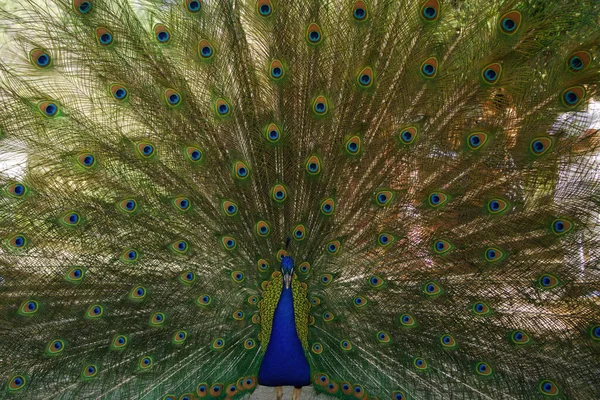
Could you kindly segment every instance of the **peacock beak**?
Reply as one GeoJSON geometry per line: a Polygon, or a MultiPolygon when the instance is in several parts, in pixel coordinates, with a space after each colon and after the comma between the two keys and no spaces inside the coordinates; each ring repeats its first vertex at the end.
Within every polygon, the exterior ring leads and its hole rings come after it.
{"type": "Polygon", "coordinates": [[[292,272],[288,273],[284,273],[283,277],[286,289],[289,289],[292,279],[292,272]]]}

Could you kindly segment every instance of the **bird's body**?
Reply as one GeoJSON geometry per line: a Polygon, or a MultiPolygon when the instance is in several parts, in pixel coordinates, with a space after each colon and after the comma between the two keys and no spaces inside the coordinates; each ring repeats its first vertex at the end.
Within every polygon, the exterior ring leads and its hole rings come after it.
{"type": "Polygon", "coordinates": [[[600,4],[594,1],[488,0],[246,0],[21,0],[0,13],[5,38],[0,73],[0,397],[30,399],[153,399],[236,398],[248,395],[259,385],[313,386],[320,392],[340,398],[369,399],[597,399],[600,347],[599,176],[594,172],[599,141],[585,108],[598,93],[600,4]]]}

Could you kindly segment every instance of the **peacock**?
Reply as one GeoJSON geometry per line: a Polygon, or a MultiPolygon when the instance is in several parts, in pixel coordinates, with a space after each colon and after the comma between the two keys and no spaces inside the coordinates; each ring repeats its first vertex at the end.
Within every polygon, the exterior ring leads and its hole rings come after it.
{"type": "Polygon", "coordinates": [[[294,400],[310,385],[324,398],[361,399],[600,399],[600,134],[589,111],[600,92],[600,2],[590,0],[18,0],[1,8],[0,115],[0,397],[8,399],[152,399],[249,398],[259,385],[274,388],[273,398],[283,399],[283,386],[292,387],[294,400]]]}

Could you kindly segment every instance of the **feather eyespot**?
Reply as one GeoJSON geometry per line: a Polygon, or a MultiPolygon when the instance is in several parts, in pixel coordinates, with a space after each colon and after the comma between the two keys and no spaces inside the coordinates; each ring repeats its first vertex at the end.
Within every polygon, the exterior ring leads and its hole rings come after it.
{"type": "Polygon", "coordinates": [[[49,52],[42,49],[37,48],[30,51],[29,55],[30,61],[34,66],[40,69],[44,69],[52,66],[52,57],[49,52]]]}
{"type": "Polygon", "coordinates": [[[96,304],[89,307],[86,312],[86,318],[93,319],[100,318],[103,314],[104,311],[102,306],[98,304],[96,304]]]}
{"type": "Polygon", "coordinates": [[[325,311],[322,315],[324,321],[329,322],[333,320],[334,318],[334,314],[328,311],[326,313],[325,311]]]}
{"type": "Polygon", "coordinates": [[[437,58],[433,57],[431,57],[423,62],[421,65],[420,71],[423,77],[430,79],[434,78],[437,74],[438,68],[438,62],[437,58]]]}
{"type": "Polygon", "coordinates": [[[230,236],[225,236],[221,238],[221,243],[225,250],[231,251],[235,249],[236,249],[237,245],[235,238],[234,238],[230,236]]]}
{"type": "Polygon", "coordinates": [[[476,373],[482,376],[488,376],[492,374],[492,368],[487,363],[483,362],[478,362],[475,367],[476,373]]]}
{"type": "Polygon", "coordinates": [[[98,367],[93,364],[85,366],[82,370],[82,371],[81,375],[83,379],[88,379],[96,377],[98,373],[98,367]]]}
{"type": "Polygon", "coordinates": [[[579,72],[585,70],[589,65],[592,59],[591,54],[586,51],[577,51],[569,56],[567,61],[567,65],[570,71],[575,72],[579,72]]]}
{"type": "Polygon", "coordinates": [[[136,286],[130,291],[129,296],[130,299],[136,301],[143,300],[146,296],[147,294],[147,290],[142,286],[136,286]]]}
{"type": "Polygon", "coordinates": [[[114,337],[114,338],[111,345],[111,349],[116,350],[120,350],[124,349],[127,345],[128,344],[128,340],[127,336],[123,335],[118,335],[114,337]]]}
{"type": "Polygon", "coordinates": [[[373,70],[369,67],[365,67],[359,74],[357,77],[357,81],[360,87],[367,88],[371,86],[373,82],[373,70]]]}
{"type": "Polygon", "coordinates": [[[81,218],[79,214],[78,213],[73,211],[69,211],[62,216],[59,221],[63,226],[72,227],[77,226],[81,222],[81,218]]]}
{"type": "Polygon", "coordinates": [[[326,248],[327,252],[331,255],[335,255],[339,253],[340,249],[340,244],[339,240],[335,240],[326,244],[326,248]]]}
{"type": "Polygon", "coordinates": [[[408,327],[412,327],[416,325],[416,320],[409,314],[402,314],[400,318],[400,322],[403,326],[408,327]]]}
{"type": "Polygon", "coordinates": [[[191,202],[188,198],[184,197],[178,197],[172,200],[173,205],[177,208],[175,209],[177,209],[181,211],[188,211],[191,207],[191,202]]]}
{"type": "Polygon", "coordinates": [[[560,236],[572,230],[573,226],[573,224],[568,220],[564,219],[560,218],[562,219],[557,219],[552,222],[552,230],[555,235],[560,236]]]}
{"type": "Polygon", "coordinates": [[[21,304],[19,308],[19,314],[25,316],[31,316],[35,314],[38,310],[39,309],[39,305],[37,301],[33,300],[28,300],[21,304]]]}
{"type": "Polygon", "coordinates": [[[512,35],[518,31],[521,21],[522,17],[520,12],[516,11],[512,11],[505,14],[500,18],[499,22],[501,31],[506,34],[512,35]]]}
{"type": "Polygon", "coordinates": [[[328,285],[332,282],[333,278],[331,274],[322,274],[320,278],[320,282],[324,285],[328,285]]]}
{"type": "Polygon", "coordinates": [[[274,80],[279,80],[284,77],[285,73],[285,70],[283,64],[278,60],[273,60],[270,65],[269,70],[269,76],[274,80]]]}
{"type": "Polygon", "coordinates": [[[358,308],[361,308],[367,305],[368,301],[365,297],[361,296],[356,296],[353,301],[354,306],[358,308]]]}
{"type": "Polygon", "coordinates": [[[314,175],[318,175],[321,171],[321,163],[320,159],[316,156],[311,156],[306,162],[305,167],[308,174],[314,176],[314,175]]]}
{"type": "Polygon", "coordinates": [[[482,302],[476,302],[471,308],[472,312],[477,315],[481,316],[490,314],[492,312],[491,311],[490,307],[486,304],[482,302]]]}
{"type": "Polygon", "coordinates": [[[440,287],[436,282],[430,281],[424,285],[424,291],[426,295],[430,296],[434,296],[439,295],[442,291],[440,287]]]}
{"type": "Polygon", "coordinates": [[[561,99],[564,105],[569,108],[573,108],[579,105],[584,99],[586,94],[585,89],[581,86],[577,86],[566,89],[562,92],[561,99]]]}
{"type": "Polygon", "coordinates": [[[429,195],[428,199],[429,205],[435,208],[445,204],[449,199],[449,197],[445,194],[441,192],[434,192],[429,195]]]}
{"type": "Polygon", "coordinates": [[[242,271],[234,271],[231,273],[231,277],[234,282],[239,283],[243,282],[244,280],[244,275],[242,271]]]}
{"type": "Polygon", "coordinates": [[[443,347],[447,349],[454,348],[457,346],[455,339],[449,334],[445,334],[440,337],[440,342],[443,347]]]}
{"type": "Polygon", "coordinates": [[[426,0],[423,4],[420,10],[420,14],[422,18],[429,22],[436,21],[439,17],[440,12],[440,8],[438,0],[426,0]]]}
{"type": "Polygon", "coordinates": [[[65,344],[62,340],[58,339],[51,341],[48,345],[46,350],[48,355],[55,356],[63,353],[65,348],[65,344]]]}
{"type": "Polygon", "coordinates": [[[540,392],[545,395],[550,396],[555,396],[559,394],[559,390],[557,385],[553,382],[549,380],[544,380],[540,382],[539,387],[540,392]]]}
{"type": "Polygon", "coordinates": [[[261,272],[266,272],[269,268],[269,262],[264,259],[259,259],[257,263],[258,269],[261,272]]]}
{"type": "Polygon", "coordinates": [[[356,155],[360,153],[361,149],[361,138],[358,136],[353,136],[347,140],[345,144],[345,150],[347,154],[352,155],[356,155]]]}
{"type": "Polygon", "coordinates": [[[238,207],[236,203],[230,200],[223,200],[221,204],[222,209],[225,215],[230,217],[235,216],[238,212],[238,207]]]}
{"type": "Polygon", "coordinates": [[[395,194],[392,190],[380,190],[375,194],[375,198],[377,205],[382,206],[387,206],[391,203],[395,196],[395,194]]]}
{"type": "Polygon", "coordinates": [[[434,242],[434,252],[438,254],[444,254],[448,252],[452,249],[452,245],[447,241],[442,239],[434,242]]]}
{"type": "Polygon", "coordinates": [[[205,306],[210,305],[212,301],[212,298],[208,295],[205,294],[198,297],[196,301],[197,301],[198,305],[205,306]]]}
{"type": "Polygon", "coordinates": [[[156,327],[164,325],[166,318],[165,314],[161,312],[157,312],[153,314],[152,314],[150,318],[150,325],[156,327]]]}
{"type": "Polygon", "coordinates": [[[212,58],[214,55],[214,49],[210,42],[208,40],[204,39],[199,42],[198,49],[198,51],[200,58],[204,60],[208,60],[212,58]]]}
{"type": "Polygon", "coordinates": [[[502,66],[498,63],[494,63],[484,67],[481,73],[483,79],[487,84],[492,85],[496,84],[500,78],[502,70],[502,66]]]}
{"type": "Polygon", "coordinates": [[[315,23],[311,23],[307,28],[306,37],[309,44],[319,44],[322,40],[322,32],[319,26],[315,23]]]}
{"type": "Polygon", "coordinates": [[[247,339],[244,343],[244,348],[247,350],[252,349],[256,346],[256,342],[252,339],[247,339]]]}
{"type": "Polygon", "coordinates": [[[189,244],[184,240],[177,240],[169,245],[169,249],[175,254],[178,255],[182,255],[187,253],[189,249],[189,244]]]}
{"type": "Polygon", "coordinates": [[[341,382],[340,385],[340,387],[342,391],[342,393],[348,395],[352,395],[352,386],[347,382],[341,382]]]}
{"type": "Polygon", "coordinates": [[[24,376],[20,375],[16,375],[16,376],[11,377],[7,386],[9,391],[14,392],[24,388],[26,384],[26,380],[24,376]]]}
{"type": "Polygon", "coordinates": [[[91,0],[73,0],[73,6],[76,12],[82,15],[88,14],[92,9],[93,5],[93,1],[91,0]]]}
{"type": "Polygon", "coordinates": [[[328,111],[328,102],[326,98],[324,98],[326,97],[321,95],[316,98],[313,103],[313,111],[318,115],[323,115],[327,113],[328,111]]]}
{"type": "Polygon", "coordinates": [[[168,106],[173,107],[173,108],[179,106],[182,102],[182,98],[178,91],[174,89],[166,89],[164,93],[164,97],[166,101],[168,106]]]}
{"type": "Polygon", "coordinates": [[[298,271],[302,274],[308,274],[308,271],[309,273],[311,267],[309,262],[305,261],[298,266],[298,271]]]}
{"type": "Polygon", "coordinates": [[[389,247],[395,240],[395,238],[393,235],[386,233],[382,233],[378,235],[377,241],[379,246],[385,248],[389,247]]]}
{"type": "Polygon", "coordinates": [[[467,139],[467,145],[469,149],[474,150],[478,150],[482,148],[487,142],[488,138],[487,134],[482,132],[477,132],[469,135],[467,139]]]}
{"type": "Polygon", "coordinates": [[[224,339],[220,338],[218,338],[214,340],[212,344],[213,349],[220,349],[224,347],[225,343],[224,339]]]}
{"type": "Polygon", "coordinates": [[[80,166],[86,169],[90,169],[96,165],[96,160],[94,156],[92,154],[88,153],[82,153],[77,156],[76,160],[80,166]]]}
{"type": "Polygon", "coordinates": [[[311,346],[311,351],[315,354],[321,354],[323,350],[323,348],[321,344],[317,342],[311,346]]]}
{"type": "Polygon", "coordinates": [[[194,14],[199,12],[201,10],[202,2],[201,0],[185,0],[186,8],[187,11],[194,14]]]}
{"type": "Polygon", "coordinates": [[[241,310],[235,310],[233,314],[233,318],[236,320],[243,320],[245,315],[243,311],[241,310]]]}
{"type": "Polygon", "coordinates": [[[417,132],[418,132],[416,127],[407,127],[402,129],[401,129],[398,136],[399,136],[400,143],[404,145],[408,145],[412,144],[415,140],[417,136],[417,132]]]}
{"type": "Polygon", "coordinates": [[[396,391],[392,393],[392,400],[405,400],[406,398],[404,393],[399,391],[396,391]]]}
{"type": "Polygon", "coordinates": [[[426,360],[422,358],[418,358],[418,357],[413,360],[413,365],[419,370],[423,370],[427,369],[428,365],[426,360]]]}
{"type": "Polygon", "coordinates": [[[390,340],[389,336],[386,332],[380,331],[376,334],[377,340],[381,343],[386,343],[390,342],[390,340]]]}
{"type": "Polygon", "coordinates": [[[22,198],[27,192],[27,187],[20,183],[13,183],[8,185],[5,189],[9,196],[13,197],[14,198],[22,198]]]}
{"type": "Polygon", "coordinates": [[[39,109],[42,114],[43,115],[48,118],[52,118],[57,116],[58,115],[60,110],[59,106],[56,102],[52,101],[44,101],[39,104],[39,109]]]}
{"type": "Polygon", "coordinates": [[[152,157],[156,154],[155,147],[151,144],[147,142],[141,142],[136,145],[136,149],[139,155],[143,157],[144,158],[148,159],[152,157]]]}
{"type": "Polygon", "coordinates": [[[519,345],[523,345],[529,343],[530,339],[528,334],[521,330],[516,330],[511,333],[510,338],[513,343],[519,345]]]}
{"type": "Polygon", "coordinates": [[[273,10],[273,7],[270,0],[258,0],[257,3],[256,7],[259,14],[260,15],[264,17],[268,17],[272,14],[273,10]]]}
{"type": "Polygon", "coordinates": [[[96,36],[98,43],[102,46],[106,46],[104,47],[111,46],[114,42],[114,37],[111,31],[108,29],[104,27],[99,27],[97,28],[96,29],[96,36]]]}
{"type": "Polygon", "coordinates": [[[230,108],[229,105],[226,100],[221,98],[216,101],[215,108],[218,115],[218,116],[223,117],[227,116],[230,112],[230,108]]]}
{"type": "Polygon", "coordinates": [[[119,102],[123,102],[128,99],[129,93],[126,87],[120,84],[115,83],[110,86],[109,90],[114,99],[118,101],[119,102]]]}
{"type": "MultiPolygon", "coordinates": [[[[282,249],[280,249],[277,253],[276,257],[279,262],[282,262],[284,257],[287,256],[288,256],[288,252],[286,250],[282,249]]],[[[277,271],[272,274],[274,275],[273,277],[279,276],[280,272],[278,271],[277,271]]]]}
{"type": "Polygon", "coordinates": [[[242,161],[238,161],[234,163],[233,169],[234,177],[239,180],[244,180],[248,178],[250,174],[250,170],[246,163],[242,161]]]}
{"type": "Polygon", "coordinates": [[[282,203],[286,200],[287,196],[287,191],[285,187],[281,184],[277,184],[271,188],[271,197],[274,201],[278,203],[282,203]]]}
{"type": "Polygon", "coordinates": [[[297,241],[301,241],[305,239],[307,232],[305,227],[303,224],[299,224],[293,229],[293,233],[292,237],[297,241]]]}
{"type": "Polygon", "coordinates": [[[8,247],[14,250],[19,250],[23,249],[27,246],[28,242],[27,238],[20,234],[16,234],[18,235],[14,235],[8,239],[7,238],[6,244],[7,242],[8,247]]]}
{"type": "Polygon", "coordinates": [[[78,284],[82,282],[84,275],[84,271],[82,268],[78,267],[73,267],[65,276],[65,278],[68,282],[78,284]]]}
{"type": "Polygon", "coordinates": [[[344,351],[348,351],[352,349],[352,345],[350,341],[346,339],[344,339],[340,341],[340,346],[344,351]]]}
{"type": "Polygon", "coordinates": [[[326,198],[321,202],[320,209],[321,213],[327,216],[332,215],[335,210],[335,202],[333,198],[326,198]]]}
{"type": "Polygon", "coordinates": [[[141,358],[138,365],[143,370],[151,368],[153,364],[153,360],[151,357],[147,356],[141,358]]]}
{"type": "Polygon", "coordinates": [[[184,330],[178,330],[180,331],[176,331],[173,336],[172,343],[177,345],[182,344],[185,342],[188,336],[187,332],[184,330]]]}
{"type": "Polygon", "coordinates": [[[270,143],[274,144],[278,142],[281,138],[281,134],[279,129],[277,125],[273,123],[272,123],[267,126],[267,127],[264,133],[265,137],[270,143]]]}
{"type": "Polygon", "coordinates": [[[202,383],[197,386],[197,390],[196,391],[199,397],[206,397],[209,389],[207,384],[206,383],[202,383]]]}
{"type": "Polygon", "coordinates": [[[181,283],[189,285],[194,283],[196,280],[196,274],[190,271],[187,271],[179,275],[179,280],[181,283]]]}
{"type": "Polygon", "coordinates": [[[544,154],[551,148],[552,144],[552,140],[548,137],[537,137],[539,138],[535,138],[531,141],[530,148],[531,152],[536,156],[540,156],[544,154]]]}
{"type": "Polygon", "coordinates": [[[121,260],[125,262],[132,263],[138,261],[139,257],[139,253],[134,249],[129,249],[125,251],[124,251],[120,258],[121,260]]]}
{"type": "Polygon", "coordinates": [[[171,39],[171,34],[169,30],[166,25],[162,24],[156,24],[154,27],[154,36],[156,40],[157,40],[159,44],[164,44],[168,43],[171,39]]]}
{"type": "Polygon", "coordinates": [[[202,152],[199,148],[190,146],[185,149],[185,153],[188,159],[193,163],[197,163],[201,161],[202,159],[202,152]]]}
{"type": "Polygon", "coordinates": [[[384,281],[381,277],[377,275],[374,275],[369,278],[369,283],[372,287],[377,288],[381,287],[384,283],[384,281]]]}
{"type": "Polygon", "coordinates": [[[257,383],[257,381],[255,377],[246,377],[244,380],[243,385],[244,389],[252,389],[257,383]]]}
{"type": "Polygon", "coordinates": [[[353,10],[352,14],[354,19],[357,21],[365,21],[368,17],[368,11],[367,6],[365,2],[361,0],[359,0],[354,3],[353,10]]]}
{"type": "Polygon", "coordinates": [[[554,275],[548,274],[542,274],[538,279],[538,284],[541,289],[552,289],[559,285],[559,281],[554,275]]]}
{"type": "Polygon", "coordinates": [[[499,249],[490,247],[485,250],[485,257],[486,261],[491,262],[496,262],[502,259],[505,255],[503,251],[499,249]]]}
{"type": "Polygon", "coordinates": [[[118,203],[118,206],[120,210],[130,214],[135,212],[137,209],[137,202],[133,199],[130,198],[122,200],[118,203]]]}
{"type": "Polygon", "coordinates": [[[487,209],[490,213],[495,214],[501,213],[507,209],[509,204],[505,201],[497,198],[498,199],[493,199],[488,202],[487,205],[487,209]]]}

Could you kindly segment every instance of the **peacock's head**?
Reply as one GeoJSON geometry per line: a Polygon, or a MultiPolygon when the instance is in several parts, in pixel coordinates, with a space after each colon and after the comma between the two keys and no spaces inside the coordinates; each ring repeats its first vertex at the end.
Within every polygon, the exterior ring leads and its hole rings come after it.
{"type": "Polygon", "coordinates": [[[294,267],[294,262],[291,256],[284,256],[282,259],[281,263],[281,267],[284,281],[286,289],[289,289],[290,284],[292,279],[294,267]]]}

